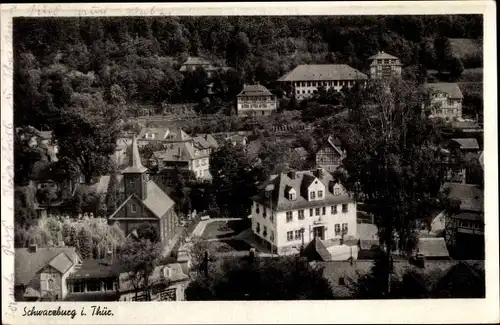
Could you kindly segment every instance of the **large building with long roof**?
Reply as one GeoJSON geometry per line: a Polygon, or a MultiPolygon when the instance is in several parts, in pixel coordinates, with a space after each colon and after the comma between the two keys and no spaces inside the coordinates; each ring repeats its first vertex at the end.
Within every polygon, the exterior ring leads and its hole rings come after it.
{"type": "Polygon", "coordinates": [[[280,82],[289,84],[292,93],[298,100],[313,96],[312,95],[317,91],[319,87],[325,87],[327,90],[332,88],[338,91],[345,87],[350,88],[357,82],[364,84],[368,77],[360,71],[345,64],[313,64],[309,65],[300,65],[277,80],[280,82]]]}

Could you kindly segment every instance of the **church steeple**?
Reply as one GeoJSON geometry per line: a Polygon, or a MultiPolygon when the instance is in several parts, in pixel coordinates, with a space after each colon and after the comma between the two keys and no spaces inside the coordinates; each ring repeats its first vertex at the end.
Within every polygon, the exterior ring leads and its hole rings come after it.
{"type": "Polygon", "coordinates": [[[142,200],[146,199],[147,193],[147,168],[142,165],[141,159],[139,153],[136,136],[134,134],[131,147],[132,153],[130,165],[124,170],[122,172],[124,178],[125,186],[125,194],[127,197],[135,193],[142,200]]]}

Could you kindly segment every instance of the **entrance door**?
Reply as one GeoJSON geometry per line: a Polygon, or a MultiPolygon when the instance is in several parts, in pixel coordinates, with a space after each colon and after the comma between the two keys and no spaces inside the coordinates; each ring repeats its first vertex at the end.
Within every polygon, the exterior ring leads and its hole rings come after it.
{"type": "Polygon", "coordinates": [[[317,227],[313,228],[314,236],[314,237],[318,237],[319,239],[324,240],[325,231],[324,230],[324,226],[319,226],[321,227],[317,227]]]}

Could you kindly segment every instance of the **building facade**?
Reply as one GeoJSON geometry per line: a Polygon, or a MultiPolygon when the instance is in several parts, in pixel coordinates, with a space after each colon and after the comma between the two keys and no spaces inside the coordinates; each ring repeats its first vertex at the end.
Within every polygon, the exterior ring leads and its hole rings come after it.
{"type": "Polygon", "coordinates": [[[320,64],[316,65],[300,65],[288,73],[281,77],[278,81],[287,84],[291,92],[290,96],[294,96],[300,100],[313,96],[317,91],[319,87],[325,87],[327,90],[331,88],[339,91],[345,87],[350,89],[356,82],[364,85],[368,77],[359,71],[345,64],[320,64]]]}
{"type": "Polygon", "coordinates": [[[425,85],[429,92],[429,97],[430,95],[429,103],[431,111],[430,117],[436,117],[448,120],[453,119],[458,119],[462,118],[462,105],[463,95],[457,83],[430,83],[425,85]]]}
{"type": "Polygon", "coordinates": [[[128,235],[143,224],[151,224],[157,231],[163,244],[168,245],[172,240],[175,233],[175,229],[177,222],[177,216],[174,210],[174,202],[154,181],[150,180],[146,168],[142,165],[138,149],[137,140],[134,135],[132,143],[132,160],[131,165],[122,171],[124,187],[124,191],[126,199],[108,219],[110,224],[117,223],[127,236],[128,235]]]}
{"type": "Polygon", "coordinates": [[[252,230],[257,237],[279,255],[298,253],[301,247],[305,246],[315,237],[327,243],[356,237],[356,204],[340,183],[334,181],[332,175],[323,169],[318,169],[314,171],[292,171],[271,176],[262,189],[253,199],[252,214],[252,230]]]}
{"type": "Polygon", "coordinates": [[[345,157],[345,151],[340,140],[331,136],[329,136],[321,148],[317,151],[315,159],[317,167],[323,168],[330,172],[334,172],[340,165],[342,161],[345,157]]]}
{"type": "Polygon", "coordinates": [[[237,116],[258,115],[269,115],[277,110],[277,100],[276,96],[271,93],[268,89],[261,85],[244,85],[243,89],[237,96],[237,116]]]}
{"type": "Polygon", "coordinates": [[[402,66],[401,62],[399,58],[389,54],[382,51],[372,56],[368,59],[370,63],[370,78],[372,79],[387,80],[393,77],[400,77],[402,72],[402,66]]]}

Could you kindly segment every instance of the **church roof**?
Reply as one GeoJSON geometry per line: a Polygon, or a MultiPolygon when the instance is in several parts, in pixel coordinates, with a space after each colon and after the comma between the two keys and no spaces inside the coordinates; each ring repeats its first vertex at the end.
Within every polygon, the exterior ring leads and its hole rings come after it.
{"type": "Polygon", "coordinates": [[[132,142],[132,164],[129,166],[122,172],[123,174],[128,173],[142,173],[148,170],[147,169],[147,168],[142,165],[141,159],[139,153],[136,136],[134,135],[132,142]]]}

